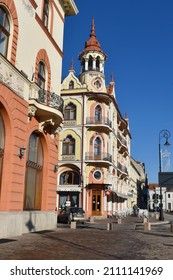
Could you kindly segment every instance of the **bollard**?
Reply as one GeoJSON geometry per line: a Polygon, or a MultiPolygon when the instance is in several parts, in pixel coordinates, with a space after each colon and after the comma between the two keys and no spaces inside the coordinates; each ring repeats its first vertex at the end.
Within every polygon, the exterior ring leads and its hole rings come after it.
{"type": "Polygon", "coordinates": [[[92,215],[90,218],[90,222],[94,222],[94,217],[92,215]]]}
{"type": "Polygon", "coordinates": [[[173,231],[173,222],[170,223],[170,229],[172,233],[173,231]]]}
{"type": "Polygon", "coordinates": [[[70,225],[71,230],[72,229],[76,229],[76,222],[74,221],[72,221],[70,225]]]}
{"type": "Polygon", "coordinates": [[[144,224],[144,230],[151,230],[151,223],[147,222],[145,223],[144,224]]]}
{"type": "Polygon", "coordinates": [[[159,220],[159,213],[156,213],[156,220],[159,220]]]}
{"type": "Polygon", "coordinates": [[[118,224],[122,224],[122,219],[120,218],[118,218],[118,224]]]}
{"type": "Polygon", "coordinates": [[[113,224],[111,223],[107,223],[107,229],[108,231],[113,230],[113,224]]]}

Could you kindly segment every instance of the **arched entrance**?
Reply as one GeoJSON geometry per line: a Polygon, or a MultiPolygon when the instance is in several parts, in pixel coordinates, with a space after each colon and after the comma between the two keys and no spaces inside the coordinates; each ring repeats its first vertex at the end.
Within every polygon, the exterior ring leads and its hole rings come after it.
{"type": "Polygon", "coordinates": [[[26,167],[25,182],[25,193],[24,206],[24,210],[41,210],[41,203],[42,187],[43,167],[43,149],[41,141],[41,138],[37,132],[33,132],[30,137],[28,146],[27,159],[26,167]]]}
{"type": "Polygon", "coordinates": [[[3,161],[4,152],[5,138],[5,130],[4,123],[1,113],[0,114],[0,197],[1,195],[1,191],[2,177],[3,161]]]}

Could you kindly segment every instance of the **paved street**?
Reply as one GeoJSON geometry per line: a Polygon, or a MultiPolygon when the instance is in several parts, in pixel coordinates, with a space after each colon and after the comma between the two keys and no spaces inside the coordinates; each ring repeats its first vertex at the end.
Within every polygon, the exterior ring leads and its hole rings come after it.
{"type": "MultiPolygon", "coordinates": [[[[116,219],[97,220],[92,223],[89,222],[84,225],[77,225],[77,229],[70,229],[69,225],[58,224],[56,229],[34,233],[24,234],[22,236],[5,239],[0,239],[0,260],[42,260],[46,259],[53,260],[110,260],[141,260],[139,259],[147,260],[151,259],[156,260],[168,259],[173,261],[173,232],[170,231],[170,224],[158,224],[152,225],[150,231],[144,231],[143,219],[131,216],[127,216],[123,221],[123,224],[119,225],[116,219]],[[113,230],[107,230],[107,223],[113,223],[113,230]]],[[[164,214],[165,221],[173,221],[173,215],[168,214],[164,214]]],[[[150,222],[159,222],[154,217],[150,218],[150,222]]]]}

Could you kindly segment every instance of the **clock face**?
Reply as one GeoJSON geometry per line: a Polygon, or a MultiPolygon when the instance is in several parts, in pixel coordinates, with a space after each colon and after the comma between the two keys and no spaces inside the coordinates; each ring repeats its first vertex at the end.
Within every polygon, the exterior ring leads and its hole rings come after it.
{"type": "Polygon", "coordinates": [[[93,83],[92,81],[92,85],[98,90],[101,90],[103,86],[102,81],[100,78],[94,78],[93,83]]]}

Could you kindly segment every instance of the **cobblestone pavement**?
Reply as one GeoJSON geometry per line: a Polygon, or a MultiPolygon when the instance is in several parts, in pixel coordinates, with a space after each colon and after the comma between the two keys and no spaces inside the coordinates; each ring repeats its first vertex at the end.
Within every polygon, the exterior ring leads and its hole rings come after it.
{"type": "MultiPolygon", "coordinates": [[[[115,219],[96,220],[95,222],[82,225],[77,225],[77,229],[71,229],[68,225],[58,224],[56,229],[55,229],[33,233],[24,234],[18,237],[4,239],[0,239],[0,259],[3,260],[65,260],[150,260],[173,260],[173,233],[170,229],[170,224],[161,224],[154,218],[150,218],[150,222],[157,222],[157,224],[151,226],[151,230],[144,231],[143,220],[133,216],[129,216],[124,219],[122,224],[119,225],[115,219]],[[107,230],[108,223],[113,223],[113,230],[107,230]]],[[[165,213],[164,216],[166,221],[173,221],[173,216],[165,213]]]]}

